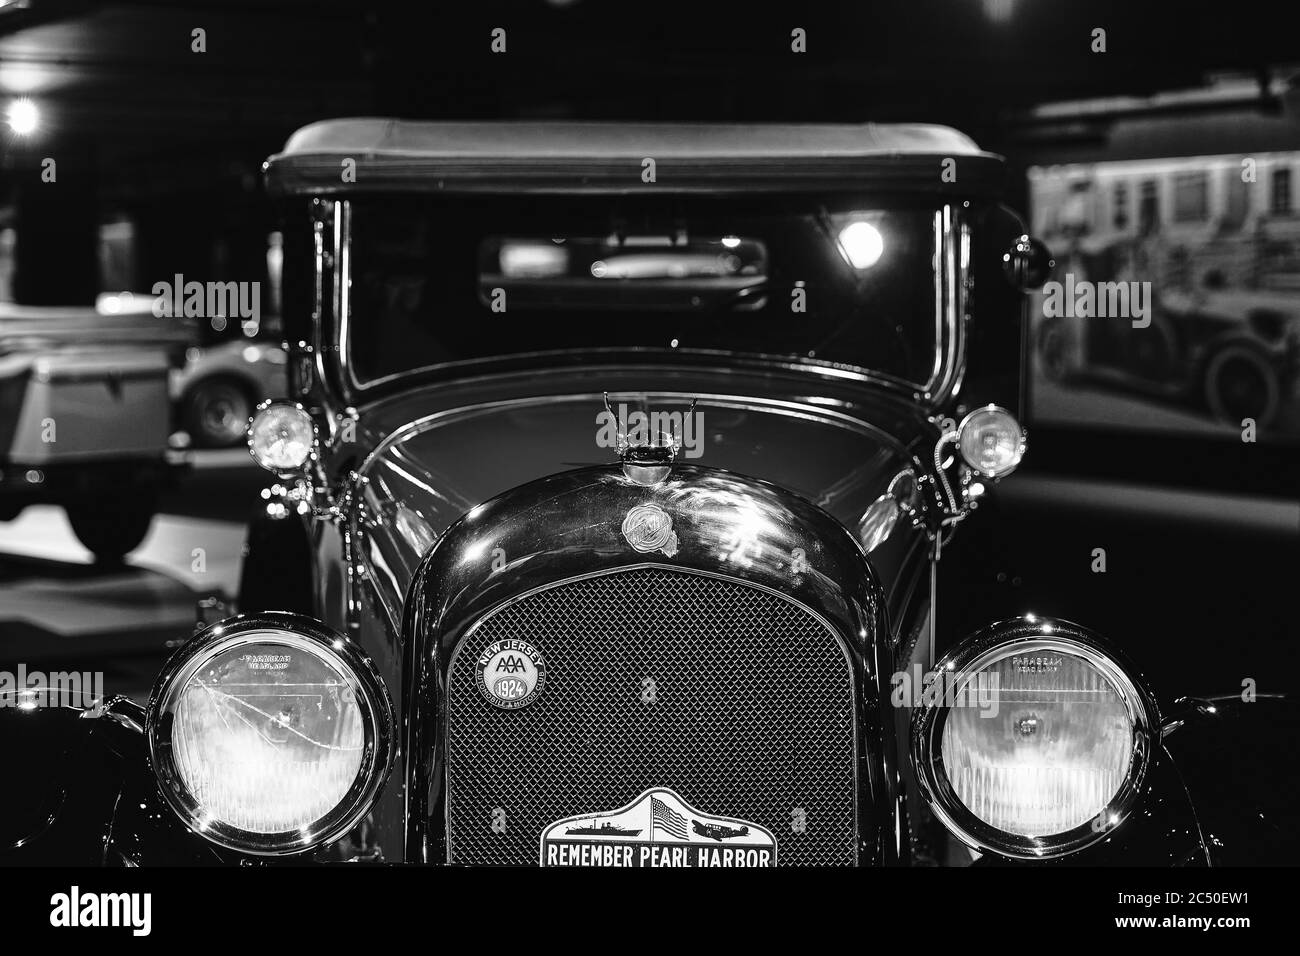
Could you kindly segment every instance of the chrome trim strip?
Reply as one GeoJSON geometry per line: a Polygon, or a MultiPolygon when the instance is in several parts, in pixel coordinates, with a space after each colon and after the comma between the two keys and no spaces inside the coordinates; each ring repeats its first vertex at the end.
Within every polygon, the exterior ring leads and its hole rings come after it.
{"type": "Polygon", "coordinates": [[[946,346],[936,352],[936,368],[925,397],[936,405],[941,405],[957,391],[965,364],[965,299],[964,276],[970,273],[964,266],[962,243],[967,231],[960,213],[951,205],[942,208],[942,230],[944,238],[939,247],[943,252],[942,277],[942,303],[948,326],[946,339],[940,338],[946,346]]]}
{"type": "MultiPolygon", "coordinates": [[[[314,380],[309,391],[319,394],[326,382],[323,341],[323,321],[326,311],[326,298],[327,294],[326,271],[330,271],[332,281],[336,281],[333,272],[332,252],[326,249],[326,230],[334,231],[330,213],[326,212],[313,220],[314,246],[314,312],[311,332],[312,366],[314,370],[314,380]]],[[[336,222],[338,217],[337,203],[333,203],[332,219],[336,222]]]]}
{"type": "Polygon", "coordinates": [[[960,393],[967,369],[967,351],[971,325],[974,320],[971,309],[975,273],[971,263],[972,249],[972,232],[968,214],[959,213],[958,219],[960,226],[960,248],[957,273],[958,283],[953,331],[956,338],[956,348],[951,350],[952,369],[947,390],[940,396],[939,404],[943,404],[960,393]]]}
{"type": "MultiPolygon", "coordinates": [[[[949,207],[945,206],[935,211],[933,218],[933,247],[935,251],[934,282],[934,305],[936,342],[942,342],[943,317],[946,305],[947,268],[948,262],[945,239],[947,234],[946,227],[949,207]]],[[[924,389],[927,395],[935,382],[940,380],[943,372],[946,348],[935,348],[929,382],[923,386],[918,383],[917,387],[924,389]]]]}
{"type": "MultiPolygon", "coordinates": [[[[351,203],[346,201],[337,201],[335,205],[335,248],[334,263],[335,295],[335,313],[336,345],[347,340],[347,326],[350,319],[351,257],[351,203]]],[[[343,352],[339,348],[336,352],[341,364],[346,366],[349,379],[352,375],[351,364],[342,361],[343,352]]],[[[324,353],[326,349],[322,347],[320,351],[324,353]]]]}

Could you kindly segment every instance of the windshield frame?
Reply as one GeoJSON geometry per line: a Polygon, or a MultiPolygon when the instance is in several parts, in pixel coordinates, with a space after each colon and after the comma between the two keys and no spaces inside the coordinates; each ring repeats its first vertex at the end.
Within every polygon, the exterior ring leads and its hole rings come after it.
{"type": "Polygon", "coordinates": [[[969,204],[947,199],[934,204],[938,262],[934,315],[936,343],[929,381],[915,382],[868,367],[812,360],[792,361],[788,356],[714,349],[674,349],[619,347],[570,348],[456,360],[360,381],[349,355],[351,315],[351,203],[350,199],[315,199],[315,344],[317,373],[340,384],[348,404],[356,404],[424,385],[452,382],[539,367],[554,367],[558,356],[578,365],[584,358],[594,364],[729,368],[738,366],[791,372],[809,377],[883,387],[931,408],[940,406],[958,390],[964,372],[971,242],[969,204]],[[330,353],[338,358],[333,369],[327,368],[323,356],[330,353]]]}

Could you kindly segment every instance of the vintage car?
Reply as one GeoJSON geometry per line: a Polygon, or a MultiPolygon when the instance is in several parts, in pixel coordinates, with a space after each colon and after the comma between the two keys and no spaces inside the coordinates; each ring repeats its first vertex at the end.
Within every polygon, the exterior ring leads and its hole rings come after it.
{"type": "Polygon", "coordinates": [[[1149,685],[1118,648],[1143,634],[1097,635],[1083,625],[1028,614],[957,634],[932,612],[946,562],[961,559],[961,523],[1020,463],[1027,437],[1015,414],[1025,287],[1044,281],[1048,256],[998,200],[1003,163],[954,130],[929,126],[723,126],[406,122],[356,118],[302,129],[264,170],[283,217],[290,395],[259,407],[247,433],[251,454],[272,476],[249,539],[238,615],[207,623],[174,653],[147,703],[115,698],[78,710],[30,691],[0,715],[0,745],[24,779],[0,789],[0,861],[128,864],[371,861],[462,865],[713,866],[1055,863],[1202,864],[1283,849],[1265,773],[1217,789],[1237,759],[1285,750],[1286,701],[1179,700],[1149,685]]]}
{"type": "Polygon", "coordinates": [[[184,366],[172,376],[170,385],[178,424],[185,430],[194,448],[218,448],[239,445],[245,440],[248,419],[261,401],[283,395],[287,386],[286,376],[287,354],[281,342],[241,339],[188,348],[184,366]]]}
{"type": "Polygon", "coordinates": [[[169,457],[170,408],[167,382],[194,337],[193,327],[146,313],[101,313],[90,307],[24,306],[0,302],[0,520],[11,520],[32,504],[62,504],[76,537],[101,562],[115,562],[142,543],[151,525],[160,492],[171,485],[182,465],[169,457]]]}
{"type": "Polygon", "coordinates": [[[1263,429],[1276,424],[1280,413],[1291,403],[1300,374],[1300,314],[1295,291],[1225,289],[1213,273],[1204,287],[1189,291],[1166,291],[1156,297],[1150,327],[1131,328],[1130,322],[1059,316],[1041,319],[1036,331],[1036,347],[1045,377],[1058,382],[1087,379],[1158,396],[1201,409],[1215,420],[1237,428],[1248,417],[1263,429]]]}

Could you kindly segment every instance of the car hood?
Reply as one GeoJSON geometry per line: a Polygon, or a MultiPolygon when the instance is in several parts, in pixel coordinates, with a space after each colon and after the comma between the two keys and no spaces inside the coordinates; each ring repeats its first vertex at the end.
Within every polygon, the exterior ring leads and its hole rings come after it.
{"type": "MultiPolygon", "coordinates": [[[[491,401],[421,413],[421,402],[409,399],[362,414],[373,448],[357,467],[352,524],[355,555],[394,625],[399,623],[404,597],[421,560],[453,522],[482,502],[525,483],[563,471],[616,460],[615,449],[598,444],[603,406],[599,392],[491,401]]],[[[925,446],[924,422],[904,407],[827,408],[792,398],[702,396],[689,432],[684,429],[681,462],[763,479],[802,496],[832,514],[856,536],[864,513],[901,470],[922,468],[916,452],[925,446]]],[[[889,597],[918,541],[912,529],[900,521],[896,531],[869,556],[889,597]]],[[[610,393],[612,408],[685,411],[694,395],[677,392],[610,393]]]]}

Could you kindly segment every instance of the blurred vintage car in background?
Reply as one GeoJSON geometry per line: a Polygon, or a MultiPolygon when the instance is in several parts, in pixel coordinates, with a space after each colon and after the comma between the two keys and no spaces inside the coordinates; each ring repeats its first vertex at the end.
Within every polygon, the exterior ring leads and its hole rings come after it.
{"type": "Polygon", "coordinates": [[[14,519],[28,504],[47,502],[62,505],[79,540],[101,561],[115,562],[142,542],[150,526],[159,494],[172,479],[178,466],[168,459],[169,437],[172,430],[169,376],[180,367],[193,337],[193,328],[176,320],[155,318],[148,310],[106,315],[93,308],[18,306],[0,302],[0,520],[14,519]]]}
{"type": "Polygon", "coordinates": [[[1216,291],[1212,288],[1190,293],[1175,292],[1157,297],[1150,330],[1138,335],[1124,325],[1077,317],[1042,318],[1037,328],[1037,350],[1043,374],[1050,381],[1064,385],[1089,380],[1124,385],[1133,390],[1178,399],[1211,415],[1217,422],[1238,427],[1248,418],[1262,428],[1273,427],[1283,407],[1292,404],[1300,365],[1300,309],[1293,294],[1243,291],[1216,291]]]}
{"type": "Polygon", "coordinates": [[[171,377],[171,393],[175,406],[178,426],[185,430],[193,448],[218,448],[244,444],[249,419],[260,402],[284,394],[287,387],[287,352],[282,343],[259,338],[232,340],[187,348],[185,365],[171,377]]]}
{"type": "Polygon", "coordinates": [[[1145,286],[1147,314],[1134,323],[1126,316],[1044,314],[1044,299],[1031,307],[1031,333],[1038,358],[1031,386],[1041,421],[1084,425],[1101,421],[1149,432],[1173,431],[1229,434],[1252,422],[1265,442],[1300,443],[1300,216],[1291,185],[1300,168],[1292,127],[1246,109],[1228,111],[1226,94],[1237,88],[1226,80],[1194,95],[1201,109],[1177,124],[1144,125],[1115,105],[1097,101],[1056,105],[1056,115],[1071,107],[1101,130],[1099,141],[1073,149],[1090,160],[1031,166],[1027,174],[1034,231],[1052,246],[1065,288],[1145,286]],[[1215,109],[1227,112],[1232,121],[1211,127],[1215,109]]]}

